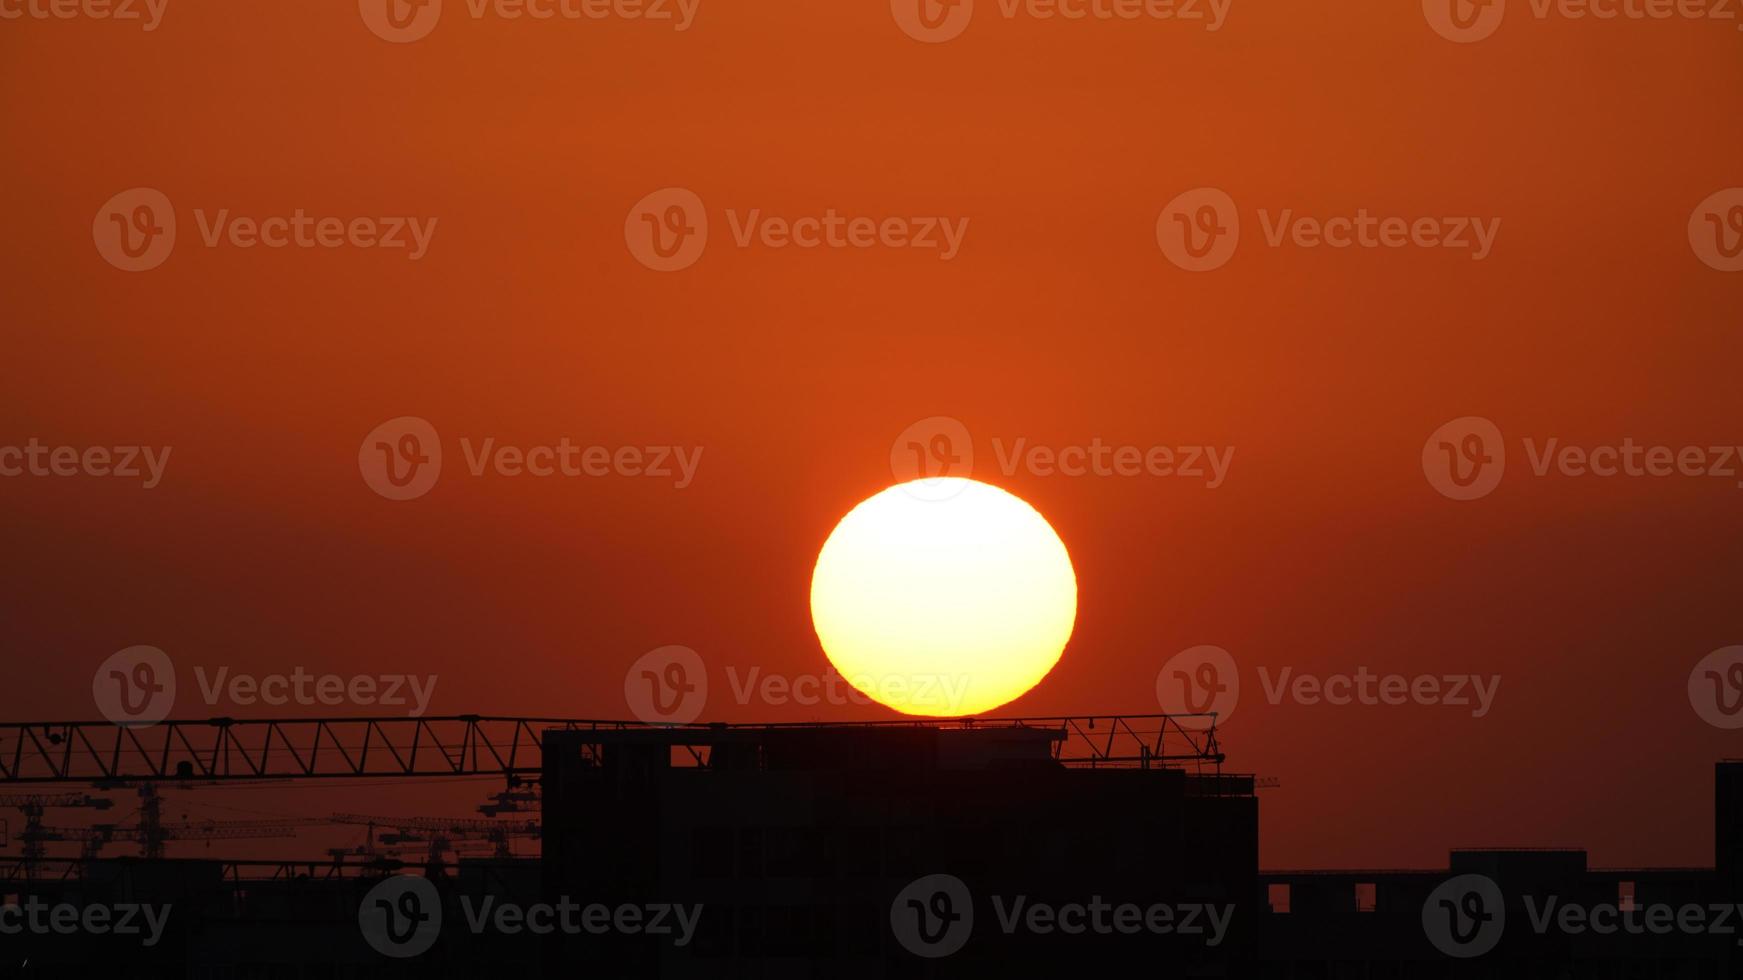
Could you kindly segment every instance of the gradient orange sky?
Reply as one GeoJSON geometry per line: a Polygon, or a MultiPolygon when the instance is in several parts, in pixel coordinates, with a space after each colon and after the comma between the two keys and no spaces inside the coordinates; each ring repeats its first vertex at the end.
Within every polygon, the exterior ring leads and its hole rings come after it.
{"type": "MultiPolygon", "coordinates": [[[[152,643],[186,666],[439,675],[434,712],[621,717],[625,668],[666,643],[694,647],[714,671],[822,672],[806,600],[815,553],[842,514],[891,482],[890,443],[915,420],[949,415],[974,433],[978,476],[1020,495],[1047,516],[1068,546],[1081,588],[1076,634],[1055,671],[1003,714],[1153,712],[1156,670],[1182,648],[1216,643],[1249,671],[1501,674],[1495,709],[1268,705],[1252,673],[1222,738],[1232,768],[1279,778],[1261,801],[1266,867],[1434,866],[1451,846],[1573,844],[1608,866],[1709,862],[1711,762],[1743,747],[1691,711],[1685,683],[1701,656],[1743,640],[1743,491],[1730,479],[1535,478],[1521,455],[1493,496],[1460,504],[1433,491],[1419,465],[1424,439],[1449,418],[1482,415],[1518,441],[1743,445],[1743,275],[1708,269],[1689,248],[1689,212],[1712,192],[1743,185],[1743,37],[1735,22],[1540,19],[1520,0],[1492,39],[1456,45],[1433,32],[1418,4],[1234,3],[1220,31],[1175,22],[1007,19],[987,0],[959,39],[924,45],[900,31],[886,2],[704,1],[687,32],[638,20],[475,20],[454,0],[427,39],[396,46],[369,32],[354,5],[171,1],[156,31],[111,21],[0,20],[3,374],[0,444],[173,446],[158,489],[112,479],[3,478],[5,718],[91,717],[90,672],[116,649],[152,643]],[[1266,248],[1257,211],[1476,216],[1504,220],[1491,258],[1434,250],[1266,248]],[[459,438],[502,442],[704,446],[693,486],[646,479],[469,478],[459,438]],[[914,250],[734,248],[725,211],[971,218],[957,258],[914,250]],[[991,440],[1237,447],[1227,483],[999,473],[991,440]],[[201,246],[194,210],[261,216],[437,217],[430,253],[201,246]],[[427,418],[451,454],[439,485],[415,502],[384,501],[359,478],[358,443],[385,419],[427,418]],[[624,245],[625,213],[647,193],[688,187],[710,207],[711,244],[695,267],[668,274],[643,268],[624,245]],[[1240,202],[1244,239],[1225,269],[1186,273],[1157,248],[1157,213],[1180,192],[1208,185],[1240,202]],[[92,217],[117,191],[161,189],[179,211],[176,252],[153,272],[118,272],[93,248],[92,217]]],[[[884,709],[738,705],[727,695],[708,706],[719,721],[888,717],[884,709]]]]}

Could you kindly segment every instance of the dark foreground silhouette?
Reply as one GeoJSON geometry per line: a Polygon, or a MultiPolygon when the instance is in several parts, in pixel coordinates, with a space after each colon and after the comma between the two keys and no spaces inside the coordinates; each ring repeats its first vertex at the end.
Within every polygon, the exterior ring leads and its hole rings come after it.
{"type": "Polygon", "coordinates": [[[1743,762],[1716,766],[1716,868],[1592,870],[1581,850],[1456,850],[1443,870],[1262,873],[1257,866],[1259,815],[1252,777],[1224,773],[1213,730],[1158,718],[825,726],[617,726],[544,733],[542,858],[466,860],[436,868],[326,863],[263,865],[197,860],[18,861],[9,865],[0,928],[0,972],[47,976],[400,976],[793,977],[1066,976],[1126,963],[1168,976],[1290,977],[1728,977],[1738,975],[1743,902],[1743,762]]]}

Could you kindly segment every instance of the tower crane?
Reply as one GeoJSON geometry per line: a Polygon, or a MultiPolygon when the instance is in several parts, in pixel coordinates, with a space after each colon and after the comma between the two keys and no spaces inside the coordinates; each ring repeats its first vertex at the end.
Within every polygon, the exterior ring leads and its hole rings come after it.
{"type": "MultiPolygon", "coordinates": [[[[401,844],[427,842],[429,862],[438,864],[444,851],[460,852],[459,842],[472,841],[491,845],[496,858],[512,857],[512,839],[537,839],[542,834],[538,821],[508,821],[474,818],[410,817],[386,817],[334,812],[328,819],[330,823],[366,826],[369,830],[367,844],[371,846],[377,842],[376,828],[387,828],[388,832],[380,835],[379,842],[390,847],[401,844]]],[[[365,856],[375,856],[366,849],[365,856]]]]}
{"type": "Polygon", "coordinates": [[[142,853],[153,847],[160,855],[164,841],[219,840],[279,838],[294,836],[296,824],[303,821],[260,821],[211,821],[176,823],[161,823],[149,828],[142,823],[133,825],[96,824],[86,827],[41,827],[42,839],[48,841],[78,841],[81,846],[81,857],[87,860],[97,858],[103,849],[120,838],[131,838],[139,843],[142,853]]]}
{"type": "Polygon", "coordinates": [[[56,793],[52,794],[0,794],[0,808],[19,809],[25,820],[25,826],[18,838],[23,844],[23,864],[28,873],[45,857],[44,843],[55,838],[47,836],[43,821],[44,812],[49,809],[71,808],[110,809],[114,804],[112,799],[81,793],[56,793]]]}
{"type": "Polygon", "coordinates": [[[507,788],[491,796],[491,802],[480,805],[477,811],[493,819],[504,813],[539,812],[541,797],[537,789],[537,782],[524,780],[520,776],[510,773],[507,778],[507,788]]]}

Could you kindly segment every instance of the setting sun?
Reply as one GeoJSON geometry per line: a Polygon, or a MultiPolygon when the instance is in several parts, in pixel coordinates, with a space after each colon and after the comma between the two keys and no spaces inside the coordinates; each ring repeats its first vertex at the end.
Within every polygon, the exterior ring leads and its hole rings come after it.
{"type": "Polygon", "coordinates": [[[1009,702],[1035,686],[1060,658],[1075,623],[1077,592],[1075,574],[1063,542],[1040,513],[1020,499],[996,487],[966,479],[937,478],[894,486],[864,501],[843,518],[823,546],[814,571],[811,593],[813,623],[826,655],[843,678],[867,696],[905,714],[937,716],[979,714],[1009,702]]]}

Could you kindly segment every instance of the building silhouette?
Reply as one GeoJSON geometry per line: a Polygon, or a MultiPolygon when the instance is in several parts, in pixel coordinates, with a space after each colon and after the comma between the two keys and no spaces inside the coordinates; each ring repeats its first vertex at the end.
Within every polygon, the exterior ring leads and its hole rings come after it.
{"type": "Polygon", "coordinates": [[[819,977],[1056,976],[1096,969],[1152,968],[1171,975],[1241,977],[1735,977],[1743,928],[1743,762],[1715,766],[1715,867],[1673,869],[1591,869],[1582,850],[1453,850],[1444,869],[1285,871],[1258,868],[1259,805],[1252,777],[1224,772],[1215,733],[1169,718],[763,726],[594,724],[551,728],[542,734],[543,846],[540,858],[461,860],[437,867],[323,861],[260,863],[173,859],[51,859],[5,864],[4,903],[19,909],[164,903],[174,910],[149,948],[130,936],[26,929],[0,933],[1,969],[29,976],[87,976],[98,970],[163,977],[559,976],[652,977],[819,977]]]}
{"type": "MultiPolygon", "coordinates": [[[[953,975],[965,970],[1020,967],[1060,973],[1091,955],[1149,956],[1181,964],[1215,964],[1227,954],[1192,937],[1152,933],[1093,936],[1001,930],[998,909],[1092,902],[1250,905],[1257,868],[1257,807],[1251,778],[1189,771],[1137,757],[1059,761],[1063,729],[1037,726],[962,727],[892,725],[692,729],[551,733],[545,747],[545,878],[547,897],[588,883],[609,902],[704,902],[706,924],[694,943],[682,948],[650,938],[613,937],[604,960],[627,975],[706,976],[806,976],[823,963],[832,976],[953,975]],[[903,945],[892,921],[892,898],[914,881],[937,874],[964,882],[974,903],[971,939],[950,956],[928,961],[903,945]]],[[[564,953],[601,946],[590,937],[557,939],[564,953]]],[[[966,909],[941,907],[934,931],[966,909]]],[[[914,928],[923,930],[932,911],[923,901],[914,928]]]]}

